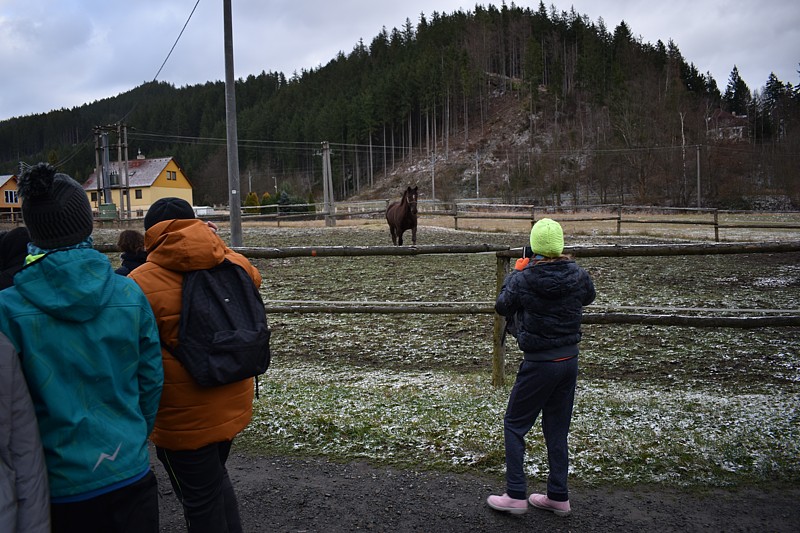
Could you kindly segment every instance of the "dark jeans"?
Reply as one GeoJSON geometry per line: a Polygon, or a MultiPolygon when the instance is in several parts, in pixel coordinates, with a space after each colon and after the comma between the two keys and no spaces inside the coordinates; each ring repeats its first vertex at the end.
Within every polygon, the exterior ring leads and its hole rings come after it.
{"type": "Polygon", "coordinates": [[[568,501],[567,475],[569,462],[568,455],[567,438],[571,421],[578,370],[578,358],[574,357],[568,360],[556,362],[536,362],[522,361],[509,400],[504,420],[504,430],[507,492],[512,498],[523,499],[527,494],[527,481],[523,467],[525,448],[525,436],[532,427],[540,412],[542,413],[542,427],[548,454],[549,472],[547,484],[547,496],[556,501],[568,501]]]}
{"type": "Polygon", "coordinates": [[[91,499],[77,502],[58,504],[51,504],[51,525],[53,533],[159,533],[159,511],[157,482],[152,470],[146,476],[137,482],[91,499]]]}
{"type": "Polygon", "coordinates": [[[225,466],[232,444],[231,440],[206,445],[198,450],[185,450],[177,451],[156,447],[157,456],[164,466],[176,495],[182,504],[189,533],[238,533],[242,531],[237,500],[225,466]]]}

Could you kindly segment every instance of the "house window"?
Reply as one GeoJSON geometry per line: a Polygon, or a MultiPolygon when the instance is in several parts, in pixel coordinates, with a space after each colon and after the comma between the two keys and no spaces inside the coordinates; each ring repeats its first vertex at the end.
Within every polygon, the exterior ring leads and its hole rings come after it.
{"type": "Polygon", "coordinates": [[[5,203],[8,204],[17,204],[18,202],[18,198],[17,191],[15,190],[6,190],[5,192],[4,190],[5,203]]]}
{"type": "Polygon", "coordinates": [[[92,192],[91,195],[91,202],[97,202],[98,196],[96,192],[92,192]]]}
{"type": "Polygon", "coordinates": [[[177,179],[177,175],[176,171],[167,171],[167,180],[170,181],[176,181],[177,179]]]}
{"type": "Polygon", "coordinates": [[[135,199],[139,200],[142,199],[143,196],[142,191],[141,189],[135,189],[135,199]]]}

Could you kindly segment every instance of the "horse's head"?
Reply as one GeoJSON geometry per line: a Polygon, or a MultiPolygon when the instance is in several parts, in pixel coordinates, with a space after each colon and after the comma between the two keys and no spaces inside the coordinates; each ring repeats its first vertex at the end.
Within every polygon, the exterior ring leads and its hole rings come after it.
{"type": "Polygon", "coordinates": [[[413,187],[413,188],[409,186],[406,191],[404,195],[406,201],[409,205],[410,210],[413,215],[416,216],[418,212],[417,210],[418,192],[418,186],[413,187]]]}

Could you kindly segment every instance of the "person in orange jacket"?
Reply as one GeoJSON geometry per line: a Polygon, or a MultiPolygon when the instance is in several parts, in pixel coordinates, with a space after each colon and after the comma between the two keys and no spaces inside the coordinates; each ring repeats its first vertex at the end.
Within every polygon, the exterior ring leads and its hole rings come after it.
{"type": "Polygon", "coordinates": [[[144,219],[147,262],[128,274],[142,289],[152,306],[161,336],[164,373],[164,386],[151,440],[155,444],[157,455],[167,472],[174,490],[182,505],[189,532],[235,532],[242,531],[236,497],[225,465],[234,437],[245,428],[251,419],[254,390],[253,378],[211,388],[199,386],[178,360],[163,347],[164,343],[174,346],[177,342],[182,298],[182,283],[185,272],[214,267],[226,259],[244,268],[257,288],[261,283],[261,274],[244,256],[229,249],[215,231],[215,226],[196,219],[191,204],[179,198],[162,198],[151,206],[144,219]]]}

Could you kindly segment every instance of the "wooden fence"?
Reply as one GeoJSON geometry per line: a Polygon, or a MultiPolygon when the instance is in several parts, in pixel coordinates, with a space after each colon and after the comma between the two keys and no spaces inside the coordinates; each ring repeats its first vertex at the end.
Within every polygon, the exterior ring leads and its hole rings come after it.
{"type": "Polygon", "coordinates": [[[538,219],[547,216],[554,218],[560,222],[590,222],[611,221],[616,222],[616,233],[620,236],[623,224],[676,225],[709,226],[713,227],[715,243],[720,241],[720,229],[784,229],[800,231],[800,223],[769,223],[747,222],[728,223],[720,221],[720,215],[735,213],[727,210],[695,208],[679,208],[644,206],[604,205],[564,206],[543,206],[500,204],[453,203],[452,209],[421,211],[422,216],[429,215],[450,216],[454,217],[454,228],[458,229],[458,219],[469,219],[528,220],[532,226],[538,219]],[[689,220],[663,217],[672,213],[687,213],[696,217],[689,220]],[[650,215],[657,212],[658,217],[641,218],[642,215],[650,215]],[[591,213],[605,213],[600,216],[592,216],[591,213]],[[585,212],[585,216],[575,216],[585,212]]]}
{"type": "MultiPolygon", "coordinates": [[[[800,231],[800,223],[781,222],[771,223],[749,222],[726,222],[720,220],[720,215],[741,214],[752,214],[756,212],[734,211],[706,208],[683,208],[611,204],[564,206],[539,206],[519,204],[482,203],[467,201],[441,202],[433,201],[419,201],[419,214],[421,218],[436,216],[453,217],[454,229],[459,230],[459,220],[477,219],[492,220],[528,220],[532,226],[535,221],[546,216],[554,218],[560,222],[615,222],[617,235],[621,235],[622,225],[664,225],[707,226],[713,230],[715,243],[720,241],[720,230],[731,229],[779,229],[800,231]],[[669,216],[682,213],[692,215],[692,219],[681,219],[669,216]]],[[[275,221],[279,227],[281,221],[324,218],[335,224],[335,219],[360,218],[382,218],[389,200],[378,200],[369,202],[338,203],[330,214],[316,204],[303,204],[288,206],[268,206],[274,212],[266,214],[248,214],[247,209],[243,209],[243,220],[258,221],[275,221]],[[304,213],[290,212],[294,209],[309,209],[304,213]]],[[[225,220],[225,216],[207,218],[225,220]]],[[[799,218],[800,214],[793,214],[799,218]]]]}
{"type": "MultiPolygon", "coordinates": [[[[800,222],[725,222],[720,215],[743,214],[765,214],[761,212],[723,210],[710,208],[682,208],[612,204],[561,206],[539,206],[520,204],[506,204],[457,200],[453,202],[419,201],[419,216],[424,224],[424,218],[438,216],[453,217],[454,229],[459,230],[459,220],[477,219],[492,220],[527,220],[532,225],[539,219],[547,216],[562,222],[615,222],[616,234],[620,236],[623,225],[665,225],[706,226],[713,229],[715,243],[720,241],[720,230],[733,229],[794,230],[800,232],[800,222]],[[691,219],[670,218],[670,214],[684,213],[692,215],[691,219]]],[[[370,218],[382,219],[390,199],[358,202],[341,202],[335,205],[332,212],[327,212],[321,204],[272,205],[242,208],[242,222],[273,221],[280,227],[281,222],[324,219],[327,225],[335,225],[337,219],[370,218]]],[[[129,219],[104,219],[96,217],[99,224],[122,226],[140,223],[143,212],[139,210],[136,217],[129,219]]],[[[23,223],[20,212],[0,213],[0,223],[19,225],[23,223]]],[[[206,220],[225,222],[229,220],[229,215],[224,212],[202,216],[206,220]]],[[[800,212],[785,213],[800,220],[800,212]]]]}
{"type": "MultiPolygon", "coordinates": [[[[266,301],[266,313],[375,313],[386,314],[409,313],[440,314],[494,314],[493,341],[493,361],[492,384],[498,386],[505,382],[505,318],[494,313],[494,302],[320,302],[295,300],[291,301],[266,301]]],[[[364,247],[344,246],[270,248],[236,248],[240,253],[254,258],[325,257],[475,253],[496,252],[496,294],[500,291],[504,279],[510,268],[510,261],[520,256],[522,250],[484,244],[478,245],[444,246],[439,245],[402,247],[392,246],[364,247]]],[[[578,257],[613,257],[693,255],[800,252],[800,240],[791,242],[646,245],[601,245],[565,247],[565,253],[578,257]]],[[[748,317],[662,315],[635,313],[585,313],[583,319],[585,324],[606,324],[657,325],[695,327],[724,327],[747,328],[800,326],[800,314],[795,310],[788,314],[781,311],[779,315],[748,317]]]]}
{"type": "MultiPolygon", "coordinates": [[[[328,302],[297,300],[266,300],[265,313],[349,313],[394,314],[494,314],[492,384],[498,386],[505,383],[505,319],[494,312],[494,302],[374,302],[352,301],[328,302]]],[[[496,257],[496,294],[500,291],[504,279],[510,268],[510,261],[521,256],[521,248],[512,249],[507,246],[481,244],[471,245],[371,246],[310,246],[275,248],[261,247],[236,247],[235,250],[250,258],[262,258],[394,256],[445,254],[494,253],[496,257]]],[[[800,327],[800,312],[796,310],[763,310],[761,316],[738,317],[728,316],[700,316],[607,312],[584,312],[583,324],[615,324],[702,327],[756,328],[767,327],[800,327]]],[[[800,252],[800,241],[757,243],[702,243],[655,245],[608,245],[566,246],[564,252],[577,257],[615,257],[774,253],[800,252]]],[[[96,244],[95,248],[105,253],[118,251],[115,245],[96,244]]],[[[723,310],[702,309],[707,312],[723,310]]]]}

